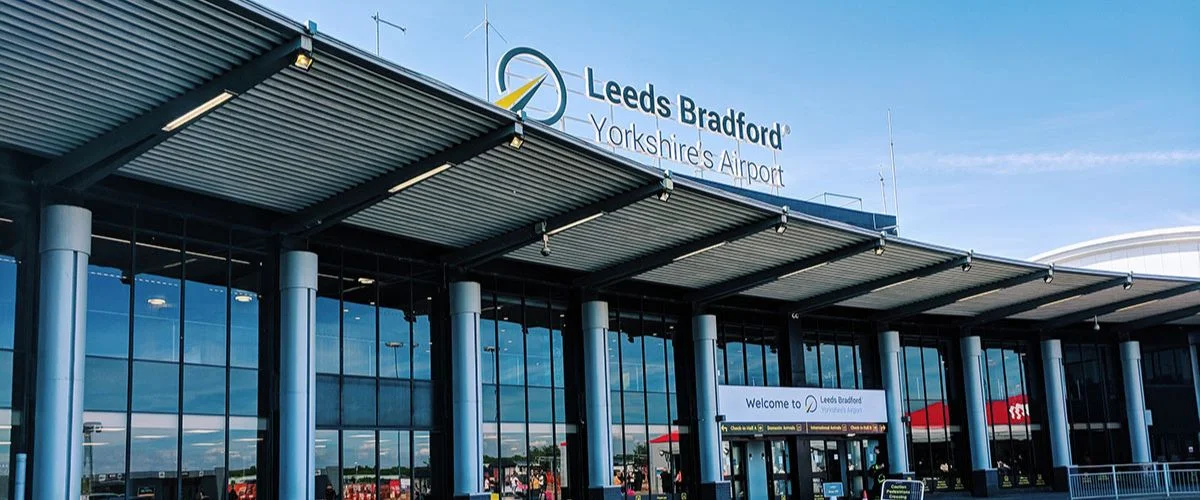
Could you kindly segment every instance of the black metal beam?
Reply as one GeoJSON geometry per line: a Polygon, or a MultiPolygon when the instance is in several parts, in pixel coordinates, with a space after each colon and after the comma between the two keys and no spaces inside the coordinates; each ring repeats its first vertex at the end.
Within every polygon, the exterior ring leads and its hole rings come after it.
{"type": "Polygon", "coordinates": [[[1032,325],[1039,330],[1052,330],[1116,312],[1121,309],[1140,305],[1155,301],[1169,298],[1200,290],[1200,282],[1140,296],[1102,305],[1042,321],[1032,325]]]}
{"type": "Polygon", "coordinates": [[[880,242],[876,240],[869,240],[850,245],[834,250],[794,261],[767,269],[727,280],[690,293],[684,296],[685,301],[698,305],[707,304],[772,282],[786,276],[819,266],[871,251],[880,246],[880,242]]]}
{"type": "Polygon", "coordinates": [[[961,300],[1038,280],[1044,280],[1049,273],[1045,269],[971,287],[907,304],[878,313],[874,319],[883,322],[895,321],[954,303],[961,300]]]}
{"type": "Polygon", "coordinates": [[[78,190],[84,190],[119,169],[124,164],[187,127],[218,106],[209,109],[177,127],[164,131],[168,124],[227,92],[237,95],[247,91],[295,62],[298,54],[311,52],[312,38],[301,36],[288,41],[201,85],[97,137],[61,156],[35,171],[33,175],[35,182],[46,185],[58,185],[78,190]]]}
{"type": "Polygon", "coordinates": [[[601,288],[666,265],[700,251],[719,245],[741,239],[766,230],[774,228],[782,224],[786,226],[787,215],[785,209],[783,213],[683,244],[624,262],[593,272],[574,280],[574,285],[583,288],[601,288]]]}
{"type": "Polygon", "coordinates": [[[552,235],[598,214],[610,213],[651,197],[658,197],[673,190],[673,183],[669,176],[622,193],[563,213],[482,241],[447,254],[441,259],[445,264],[456,267],[467,267],[476,266],[501,257],[515,250],[536,242],[546,235],[552,235]]]}
{"type": "Polygon", "coordinates": [[[1033,310],[1046,305],[1074,297],[1086,295],[1125,284],[1128,277],[1120,277],[1047,295],[1006,306],[985,311],[962,322],[960,326],[964,328],[969,328],[1000,320],[1010,316],[1033,310]]]}
{"type": "Polygon", "coordinates": [[[1200,305],[1196,305],[1181,309],[1118,324],[1115,328],[1119,333],[1128,333],[1159,325],[1166,323],[1191,317],[1200,314],[1200,305]]]}
{"type": "Polygon", "coordinates": [[[924,277],[955,268],[960,268],[970,263],[972,255],[968,254],[920,268],[824,293],[813,297],[792,302],[780,308],[781,312],[790,313],[794,315],[803,314],[859,296],[867,294],[878,289],[898,284],[910,280],[924,277]]]}
{"type": "Polygon", "coordinates": [[[405,165],[399,166],[383,174],[359,184],[297,212],[280,218],[272,224],[272,231],[282,234],[311,236],[349,217],[398,193],[391,190],[395,187],[425,175],[446,164],[458,164],[471,159],[501,144],[509,143],[515,136],[523,136],[522,124],[514,121],[482,135],[434,153],[405,165]]]}

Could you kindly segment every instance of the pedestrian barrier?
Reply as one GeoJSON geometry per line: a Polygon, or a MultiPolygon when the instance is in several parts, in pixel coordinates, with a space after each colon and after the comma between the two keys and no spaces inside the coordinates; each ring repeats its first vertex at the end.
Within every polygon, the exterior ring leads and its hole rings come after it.
{"type": "Polygon", "coordinates": [[[1107,498],[1186,497],[1200,497],[1200,462],[1185,462],[1181,463],[1158,463],[1071,467],[1068,474],[1070,497],[1078,500],[1107,498]]]}

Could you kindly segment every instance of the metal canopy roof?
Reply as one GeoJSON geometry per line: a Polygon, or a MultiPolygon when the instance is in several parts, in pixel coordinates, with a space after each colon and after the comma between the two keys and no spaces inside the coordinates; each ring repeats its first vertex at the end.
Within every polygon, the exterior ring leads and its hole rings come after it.
{"type": "MultiPolygon", "coordinates": [[[[316,63],[307,71],[284,68],[120,166],[117,174],[285,214],[295,214],[357,187],[374,189],[384,200],[350,212],[342,223],[460,250],[543,222],[661,180],[665,173],[538,123],[524,123],[522,148],[499,146],[472,153],[452,167],[391,196],[381,178],[518,122],[516,115],[318,33],[313,38],[316,63]]],[[[284,44],[308,34],[302,26],[253,4],[218,0],[180,4],[166,1],[115,5],[30,3],[0,0],[0,40],[11,49],[0,61],[0,148],[28,151],[48,158],[61,157],[284,44]]],[[[1019,309],[1004,318],[1047,320],[1196,282],[1185,278],[1135,276],[1132,289],[1112,285],[1125,275],[1057,267],[1049,284],[1029,273],[1050,272],[1045,265],[991,257],[888,236],[881,255],[869,250],[844,256],[846,248],[873,248],[882,235],[874,231],[793,212],[782,235],[769,229],[639,272],[633,279],[699,291],[828,255],[832,261],[767,277],[739,290],[742,295],[802,304],[807,300],[837,298],[833,304],[881,313],[919,304],[940,303],[926,313],[971,318],[1019,309]],[[969,256],[970,271],[946,263],[969,256]],[[1097,291],[1063,300],[1077,290],[1090,287],[1097,291]],[[857,290],[874,283],[887,283],[872,290],[857,290]]],[[[650,196],[549,237],[550,256],[543,256],[540,233],[503,257],[586,274],[647,258],[781,213],[780,199],[676,176],[668,202],[650,196]]],[[[1200,306],[1200,293],[1196,291],[1098,316],[1099,322],[1122,324],[1200,306]]],[[[1196,316],[1171,320],[1175,324],[1200,324],[1196,316]]]]}

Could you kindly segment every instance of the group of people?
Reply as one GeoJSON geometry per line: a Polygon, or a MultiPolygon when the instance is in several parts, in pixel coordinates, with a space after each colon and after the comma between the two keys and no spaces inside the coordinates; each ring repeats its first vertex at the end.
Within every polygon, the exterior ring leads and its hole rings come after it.
{"type": "Polygon", "coordinates": [[[514,498],[518,497],[530,500],[556,500],[557,486],[558,482],[552,473],[548,473],[540,469],[534,469],[525,475],[513,473],[507,475],[506,479],[501,479],[492,475],[486,476],[484,483],[485,491],[502,494],[506,497],[514,498]]]}

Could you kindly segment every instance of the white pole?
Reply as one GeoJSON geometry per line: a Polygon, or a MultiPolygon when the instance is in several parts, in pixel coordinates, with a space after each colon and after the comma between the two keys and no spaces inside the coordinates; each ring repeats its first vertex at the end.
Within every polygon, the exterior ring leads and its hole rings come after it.
{"type": "Polygon", "coordinates": [[[895,228],[898,233],[899,231],[899,218],[900,220],[898,190],[896,178],[896,169],[894,151],[894,143],[892,133],[891,114],[890,107],[887,114],[888,122],[889,146],[889,150],[893,179],[893,203],[896,220],[895,228]]]}

